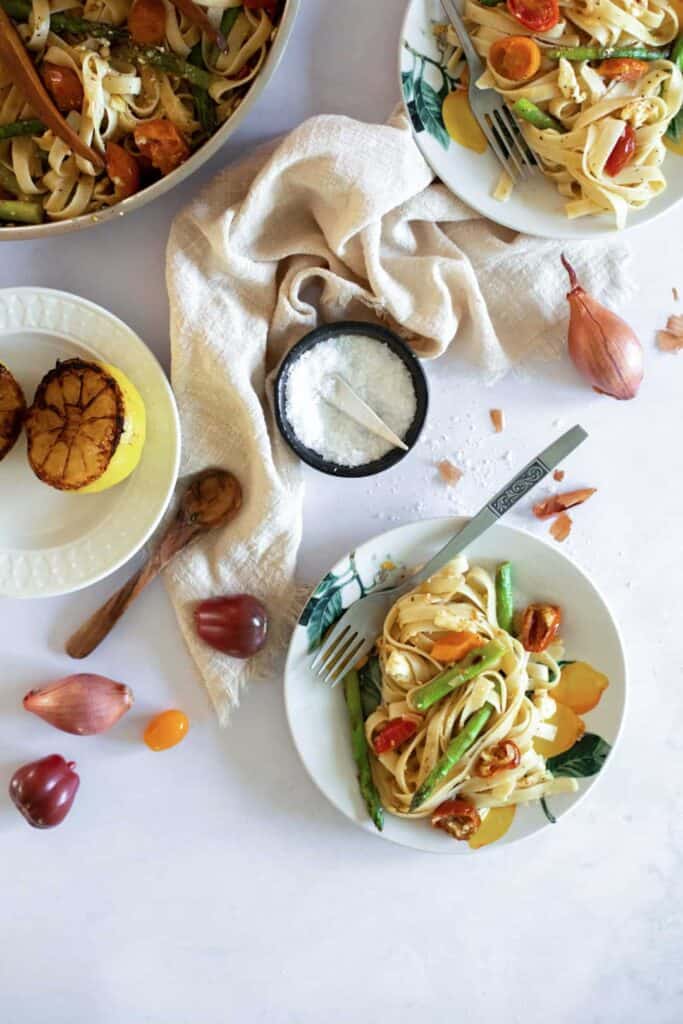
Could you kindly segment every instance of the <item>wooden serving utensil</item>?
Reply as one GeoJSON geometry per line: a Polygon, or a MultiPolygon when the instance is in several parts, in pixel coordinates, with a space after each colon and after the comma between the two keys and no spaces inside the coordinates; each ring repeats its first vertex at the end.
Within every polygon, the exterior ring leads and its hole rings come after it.
{"type": "Polygon", "coordinates": [[[242,491],[238,480],[229,472],[217,469],[209,469],[199,474],[183,494],[176,516],[161,538],[155,550],[138,572],[71,636],[65,650],[72,658],[81,659],[89,655],[105,638],[119,619],[147,585],[155,578],[174,556],[200,535],[226,524],[238,511],[242,502],[242,491]]]}
{"type": "Polygon", "coordinates": [[[104,166],[103,159],[89,146],[80,137],[71,127],[56,107],[40,78],[13,23],[0,5],[0,60],[10,71],[13,81],[31,107],[36,116],[77,154],[91,163],[96,170],[101,170],[104,166]]]}

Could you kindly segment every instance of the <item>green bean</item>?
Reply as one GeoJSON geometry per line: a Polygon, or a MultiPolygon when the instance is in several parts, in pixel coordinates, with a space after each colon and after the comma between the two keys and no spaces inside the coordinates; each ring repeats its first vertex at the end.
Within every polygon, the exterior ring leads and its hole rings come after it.
{"type": "Polygon", "coordinates": [[[9,200],[0,200],[0,222],[13,222],[27,224],[40,224],[43,220],[43,209],[41,204],[36,202],[9,200]]]}
{"type": "Polygon", "coordinates": [[[537,128],[543,130],[553,129],[559,132],[563,132],[564,128],[556,119],[544,112],[532,102],[525,98],[519,98],[513,106],[513,112],[537,128]]]}
{"type": "Polygon", "coordinates": [[[512,587],[512,563],[506,562],[499,565],[496,575],[496,606],[497,618],[499,627],[509,633],[511,632],[514,613],[514,607],[512,587]]]}
{"type": "Polygon", "coordinates": [[[490,641],[484,646],[472,651],[463,659],[448,668],[426,684],[418,688],[411,694],[410,703],[418,712],[423,713],[430,707],[457,688],[489,669],[497,668],[505,652],[504,648],[496,641],[490,641]]]}
{"type": "Polygon", "coordinates": [[[375,785],[371,770],[362,709],[358,671],[353,670],[344,677],[344,692],[351,731],[352,754],[356,765],[359,787],[372,821],[378,830],[382,831],[384,824],[384,813],[379,794],[375,785]]]}
{"type": "Polygon", "coordinates": [[[39,120],[35,119],[17,121],[4,125],[0,125],[0,141],[23,136],[29,136],[38,134],[42,134],[45,130],[45,125],[39,120]]]}
{"type": "Polygon", "coordinates": [[[448,775],[474,743],[488,722],[495,709],[492,704],[487,703],[470,717],[464,727],[450,743],[445,753],[413,796],[410,807],[411,810],[416,810],[429,799],[435,789],[448,775]]]}
{"type": "Polygon", "coordinates": [[[654,50],[636,46],[614,47],[586,46],[578,46],[576,47],[565,47],[549,48],[542,51],[544,57],[553,60],[565,59],[576,62],[581,61],[593,61],[618,58],[628,58],[649,61],[661,59],[665,59],[668,51],[666,49],[654,50]]]}

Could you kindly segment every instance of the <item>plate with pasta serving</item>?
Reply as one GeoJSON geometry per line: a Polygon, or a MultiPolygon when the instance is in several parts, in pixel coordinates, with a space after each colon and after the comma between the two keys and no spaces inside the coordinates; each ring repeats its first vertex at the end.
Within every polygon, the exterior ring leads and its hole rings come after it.
{"type": "Polygon", "coordinates": [[[291,31],[299,0],[67,0],[0,0],[0,240],[44,235],[88,226],[114,215],[122,215],[167,191],[209,158],[237,128],[274,71],[291,31]]]}
{"type": "Polygon", "coordinates": [[[499,165],[471,111],[468,99],[468,72],[458,37],[439,0],[410,0],[401,38],[399,63],[403,99],[419,148],[440,179],[476,211],[509,228],[551,238],[591,238],[645,222],[670,209],[683,195],[683,2],[674,0],[456,0],[471,39],[486,68],[476,87],[497,90],[516,119],[522,143],[539,169],[515,184],[499,165]]]}
{"type": "Polygon", "coordinates": [[[553,826],[590,790],[617,740],[625,708],[626,668],[619,630],[604,601],[586,575],[558,550],[522,530],[497,524],[424,583],[402,595],[390,609],[370,655],[332,689],[312,671],[312,655],[347,607],[372,590],[396,584],[433,556],[466,521],[448,518],[405,525],[368,541],[336,563],[313,591],[293,634],[286,668],[285,693],[288,719],[296,748],[313,781],[337,808],[360,827],[407,847],[435,852],[474,856],[482,848],[512,842],[553,826]]]}

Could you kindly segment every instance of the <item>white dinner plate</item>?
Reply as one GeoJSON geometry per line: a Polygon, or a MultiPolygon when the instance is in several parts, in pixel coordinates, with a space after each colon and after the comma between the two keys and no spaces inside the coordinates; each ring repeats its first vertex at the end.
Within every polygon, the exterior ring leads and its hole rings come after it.
{"type": "Polygon", "coordinates": [[[61,359],[76,357],[104,361],[121,369],[137,387],[145,404],[147,416],[147,437],[139,467],[126,481],[102,493],[78,495],[59,492],[40,482],[29,467],[24,434],[0,465],[0,597],[44,597],[76,591],[110,574],[138,551],[156,527],[172,495],[178,472],[180,452],[180,428],[174,397],[163,370],[141,339],[119,319],[86,299],[56,291],[37,287],[0,290],[0,357],[21,385],[29,405],[40,380],[61,359]]]}
{"type": "MultiPolygon", "coordinates": [[[[449,139],[441,114],[442,99],[450,91],[432,29],[434,24],[447,21],[440,0],[410,0],[400,39],[399,64],[402,94],[419,148],[436,174],[452,192],[474,209],[497,223],[517,231],[554,239],[594,238],[616,232],[614,218],[607,215],[582,217],[574,220],[567,219],[564,210],[565,199],[559,195],[554,184],[539,173],[517,186],[506,203],[495,200],[492,194],[500,175],[500,166],[490,149],[481,155],[449,139]]],[[[629,212],[627,227],[641,225],[671,209],[683,196],[683,156],[669,151],[662,167],[668,187],[642,210],[629,212]]],[[[455,0],[461,10],[464,6],[463,0],[455,0]]]]}
{"type": "MultiPolygon", "coordinates": [[[[310,670],[310,650],[319,644],[322,634],[360,594],[376,585],[386,586],[409,568],[424,564],[467,520],[460,518],[443,518],[407,524],[369,540],[336,563],[314,591],[293,634],[286,667],[285,696],[288,719],[295,745],[311,778],[330,802],[353,822],[376,835],[413,849],[459,855],[478,855],[482,853],[430,826],[429,819],[411,821],[386,814],[383,833],[375,831],[358,790],[342,686],[330,690],[310,670]]],[[[565,753],[556,773],[578,777],[579,792],[548,797],[546,804],[550,816],[561,819],[593,785],[605,756],[617,740],[625,709],[626,675],[624,652],[618,628],[603,598],[587,577],[559,549],[517,528],[496,524],[468,549],[469,562],[493,569],[504,560],[513,562],[516,605],[521,608],[531,601],[543,600],[560,604],[564,615],[562,632],[567,660],[585,661],[607,676],[610,682],[597,707],[582,716],[587,727],[583,745],[565,753]],[[599,750],[600,756],[594,759],[590,751],[599,750]]],[[[551,821],[539,802],[519,806],[508,833],[486,849],[493,849],[551,827],[551,821]]]]}

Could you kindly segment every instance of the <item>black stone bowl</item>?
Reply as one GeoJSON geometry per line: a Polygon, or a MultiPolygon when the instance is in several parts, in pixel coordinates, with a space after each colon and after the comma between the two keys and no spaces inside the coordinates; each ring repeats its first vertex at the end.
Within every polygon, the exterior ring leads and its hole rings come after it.
{"type": "Polygon", "coordinates": [[[385,327],[365,322],[344,321],[319,327],[302,338],[290,351],[282,362],[275,381],[275,412],[277,424],[282,435],[290,447],[302,461],[320,472],[339,477],[363,477],[377,474],[394,466],[409,453],[399,448],[392,448],[382,458],[357,466],[342,466],[326,460],[300,441],[287,417],[285,395],[288,376],[293,364],[306,352],[319,343],[340,335],[354,334],[373,338],[387,345],[403,362],[411,375],[416,397],[416,412],[412,423],[403,439],[409,450],[413,448],[421,433],[425,422],[428,408],[428,389],[426,377],[420,361],[399,336],[385,327]]]}

